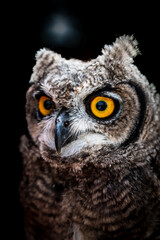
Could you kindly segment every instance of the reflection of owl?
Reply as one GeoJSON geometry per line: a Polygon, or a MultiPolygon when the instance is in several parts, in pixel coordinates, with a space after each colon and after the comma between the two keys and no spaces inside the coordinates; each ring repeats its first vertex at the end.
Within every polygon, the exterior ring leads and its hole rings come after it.
{"type": "Polygon", "coordinates": [[[151,85],[133,64],[133,58],[137,53],[137,43],[132,37],[124,36],[117,39],[113,45],[105,46],[100,56],[88,62],[73,59],[67,60],[49,50],[43,49],[38,52],[36,56],[37,61],[30,81],[31,85],[27,93],[26,113],[29,132],[29,137],[23,136],[21,140],[21,150],[24,160],[24,173],[20,189],[22,202],[24,207],[26,236],[27,240],[98,240],[121,239],[127,240],[132,239],[160,239],[160,96],[156,94],[155,87],[151,85]]]}

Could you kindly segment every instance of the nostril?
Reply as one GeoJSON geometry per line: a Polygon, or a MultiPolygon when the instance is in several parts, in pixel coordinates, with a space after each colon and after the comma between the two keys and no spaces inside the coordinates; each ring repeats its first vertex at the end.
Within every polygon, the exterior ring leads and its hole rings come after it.
{"type": "Polygon", "coordinates": [[[63,127],[68,127],[69,125],[69,121],[65,121],[63,125],[65,126],[63,127]]]}
{"type": "Polygon", "coordinates": [[[56,120],[56,124],[59,123],[60,123],[60,119],[58,117],[56,120]]]}

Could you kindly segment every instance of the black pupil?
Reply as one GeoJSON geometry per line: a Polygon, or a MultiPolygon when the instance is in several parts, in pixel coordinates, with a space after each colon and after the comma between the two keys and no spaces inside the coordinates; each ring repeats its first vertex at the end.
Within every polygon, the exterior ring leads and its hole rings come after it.
{"type": "Polygon", "coordinates": [[[96,107],[99,111],[103,111],[106,110],[107,106],[107,103],[104,101],[99,101],[98,103],[97,101],[96,107]]]}
{"type": "Polygon", "coordinates": [[[45,100],[44,103],[44,108],[48,110],[50,110],[53,106],[51,101],[49,100],[45,100]]]}

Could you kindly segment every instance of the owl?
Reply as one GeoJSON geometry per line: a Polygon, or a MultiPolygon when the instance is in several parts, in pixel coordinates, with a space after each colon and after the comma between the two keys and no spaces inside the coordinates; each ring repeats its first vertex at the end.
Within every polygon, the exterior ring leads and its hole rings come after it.
{"type": "Polygon", "coordinates": [[[34,67],[26,97],[26,116],[28,127],[28,134],[21,137],[20,151],[23,157],[23,175],[20,187],[20,196],[24,211],[24,225],[27,240],[131,240],[135,239],[142,240],[149,240],[160,239],[160,97],[152,83],[150,84],[146,78],[133,63],[133,59],[139,52],[136,41],[133,36],[121,36],[111,45],[105,45],[101,54],[97,58],[86,62],[74,59],[65,59],[59,54],[47,49],[40,49],[36,55],[36,63],[34,67]]]}

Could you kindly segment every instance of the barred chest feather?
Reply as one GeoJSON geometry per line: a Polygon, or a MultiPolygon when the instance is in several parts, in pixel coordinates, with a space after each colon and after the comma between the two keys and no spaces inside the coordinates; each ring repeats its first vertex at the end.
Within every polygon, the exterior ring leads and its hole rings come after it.
{"type": "Polygon", "coordinates": [[[122,239],[126,240],[139,239],[155,239],[159,230],[160,223],[158,223],[160,203],[158,197],[160,189],[156,176],[150,174],[151,168],[136,167],[132,169],[124,168],[119,171],[113,169],[97,169],[92,165],[85,167],[81,173],[70,174],[64,171],[57,170],[53,168],[36,154],[32,157],[31,149],[26,155],[24,163],[24,173],[20,188],[21,198],[24,207],[25,215],[25,223],[27,230],[26,235],[28,239],[37,240],[99,240],[122,239]]]}

